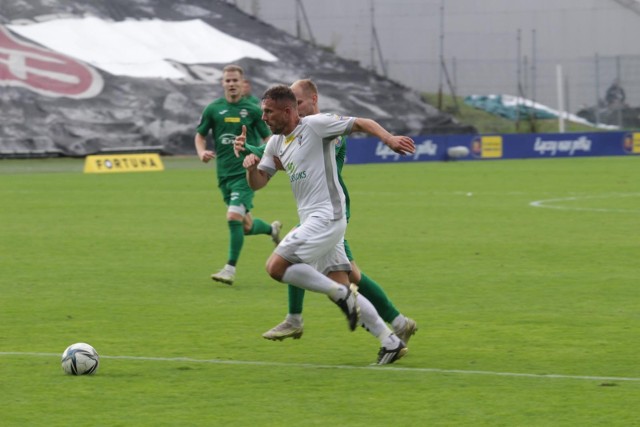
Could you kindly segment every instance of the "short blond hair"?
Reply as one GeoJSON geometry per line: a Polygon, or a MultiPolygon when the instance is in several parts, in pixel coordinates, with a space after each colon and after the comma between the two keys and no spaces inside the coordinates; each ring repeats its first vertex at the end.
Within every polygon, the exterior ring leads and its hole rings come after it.
{"type": "Polygon", "coordinates": [[[239,72],[241,76],[244,76],[244,71],[242,67],[236,64],[228,64],[230,65],[226,65],[223,69],[223,73],[228,72],[239,72]]]}
{"type": "Polygon", "coordinates": [[[318,90],[316,84],[310,79],[301,79],[296,81],[291,85],[293,86],[295,85],[300,87],[305,93],[314,95],[318,95],[318,90]]]}

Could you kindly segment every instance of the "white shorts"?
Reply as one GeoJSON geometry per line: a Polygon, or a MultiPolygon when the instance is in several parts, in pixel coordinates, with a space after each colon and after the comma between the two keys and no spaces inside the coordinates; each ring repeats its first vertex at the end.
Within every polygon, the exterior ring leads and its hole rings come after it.
{"type": "Polygon", "coordinates": [[[335,271],[352,271],[344,247],[344,235],[347,224],[345,219],[335,221],[313,217],[309,217],[304,223],[291,231],[285,236],[275,250],[275,253],[292,263],[307,263],[323,274],[335,271]]]}

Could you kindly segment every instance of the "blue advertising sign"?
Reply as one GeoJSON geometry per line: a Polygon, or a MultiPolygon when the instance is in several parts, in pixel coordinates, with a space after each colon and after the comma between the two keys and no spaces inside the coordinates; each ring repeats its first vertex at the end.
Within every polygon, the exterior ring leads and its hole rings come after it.
{"type": "Polygon", "coordinates": [[[412,162],[456,160],[476,160],[571,157],[640,155],[640,132],[596,132],[589,133],[510,134],[494,135],[450,135],[418,136],[413,138],[416,145],[416,152],[409,156],[401,156],[393,151],[376,138],[349,138],[347,144],[347,164],[412,162]]]}

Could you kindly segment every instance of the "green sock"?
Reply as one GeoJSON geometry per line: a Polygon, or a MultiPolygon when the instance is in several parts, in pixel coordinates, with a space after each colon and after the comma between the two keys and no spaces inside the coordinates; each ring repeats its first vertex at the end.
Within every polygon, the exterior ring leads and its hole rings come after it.
{"type": "Polygon", "coordinates": [[[292,285],[288,285],[289,314],[302,314],[304,296],[305,294],[305,290],[292,285]]]}
{"type": "Polygon", "coordinates": [[[389,299],[381,286],[362,272],[361,273],[361,280],[357,284],[359,288],[359,292],[367,298],[373,305],[382,319],[388,323],[392,322],[400,313],[389,299]]]}
{"type": "Polygon", "coordinates": [[[252,227],[250,231],[245,234],[250,235],[265,234],[270,235],[272,230],[272,229],[271,225],[256,217],[253,221],[252,227]]]}
{"type": "Polygon", "coordinates": [[[243,225],[242,221],[230,220],[228,224],[230,234],[229,253],[228,263],[235,266],[239,258],[240,254],[244,241],[244,234],[243,225]]]}

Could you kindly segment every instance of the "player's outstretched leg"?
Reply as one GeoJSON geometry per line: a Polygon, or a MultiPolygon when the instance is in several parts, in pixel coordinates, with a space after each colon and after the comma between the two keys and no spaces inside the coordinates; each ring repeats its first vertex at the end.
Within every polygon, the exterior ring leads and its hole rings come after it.
{"type": "Polygon", "coordinates": [[[291,285],[287,285],[288,297],[288,313],[284,321],[274,327],[262,335],[264,338],[272,340],[281,340],[289,338],[299,339],[303,333],[303,319],[302,315],[305,290],[301,288],[291,285]]]}
{"type": "Polygon", "coordinates": [[[228,254],[228,260],[226,265],[218,272],[211,275],[212,280],[220,282],[229,285],[233,284],[236,272],[236,267],[244,242],[244,233],[242,221],[234,220],[228,220],[229,236],[230,236],[228,254]]]}
{"type": "Polygon", "coordinates": [[[281,341],[287,338],[300,339],[303,334],[303,323],[300,316],[298,314],[298,319],[292,318],[289,314],[285,319],[285,320],[268,331],[261,335],[266,339],[277,341],[281,341]]]}
{"type": "Polygon", "coordinates": [[[271,225],[271,236],[272,240],[276,246],[280,243],[281,239],[280,237],[280,233],[282,228],[282,224],[281,222],[276,220],[276,221],[272,222],[271,225]]]}
{"type": "Polygon", "coordinates": [[[382,319],[391,325],[395,334],[407,345],[409,340],[418,330],[417,324],[414,320],[401,314],[389,298],[381,286],[371,278],[360,270],[360,280],[357,284],[361,295],[363,295],[371,302],[382,319]]]}
{"type": "Polygon", "coordinates": [[[394,348],[389,349],[385,347],[381,347],[378,353],[377,364],[380,365],[389,364],[393,363],[401,358],[408,352],[408,348],[402,342],[394,348]]]}
{"type": "Polygon", "coordinates": [[[406,344],[407,344],[410,338],[415,334],[418,329],[416,321],[408,317],[400,315],[399,318],[399,326],[396,327],[392,321],[392,326],[396,335],[406,344]]]}
{"type": "Polygon", "coordinates": [[[356,301],[357,287],[353,286],[353,290],[323,275],[307,264],[293,264],[287,268],[281,278],[281,281],[311,291],[325,294],[332,301],[340,307],[347,317],[350,330],[354,330],[359,322],[359,308],[356,301]]]}
{"type": "Polygon", "coordinates": [[[357,301],[357,286],[351,283],[344,297],[336,299],[330,295],[329,298],[340,308],[347,318],[350,330],[354,331],[359,323],[360,317],[360,308],[357,301]]]}
{"type": "Polygon", "coordinates": [[[235,266],[227,264],[218,272],[211,275],[212,280],[223,283],[228,285],[232,285],[235,277],[235,266]]]}
{"type": "Polygon", "coordinates": [[[379,339],[381,343],[381,347],[378,352],[377,363],[380,365],[393,363],[407,354],[408,349],[405,343],[395,334],[391,330],[384,321],[378,314],[371,302],[362,295],[358,295],[358,304],[360,307],[362,324],[366,330],[379,339]]]}

